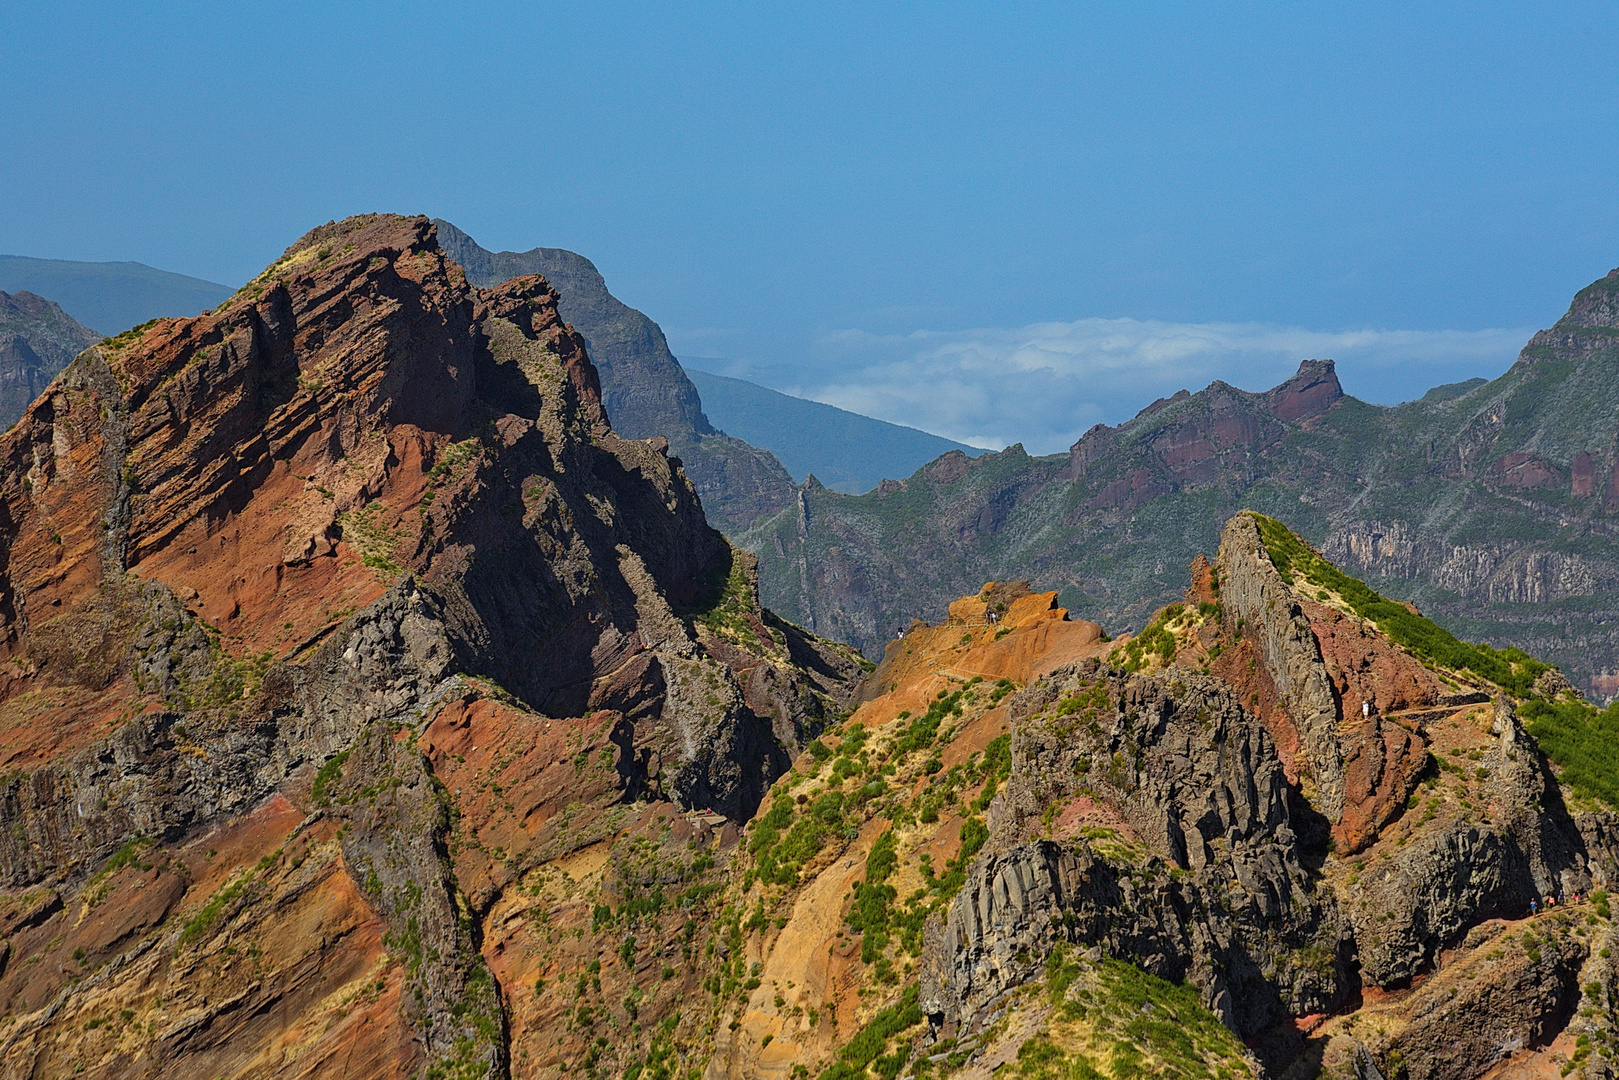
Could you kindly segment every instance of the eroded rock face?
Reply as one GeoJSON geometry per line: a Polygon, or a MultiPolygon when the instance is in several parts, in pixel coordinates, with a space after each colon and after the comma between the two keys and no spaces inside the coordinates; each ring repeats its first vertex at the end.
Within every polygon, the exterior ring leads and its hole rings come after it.
{"type": "Polygon", "coordinates": [[[453,799],[429,771],[427,759],[408,741],[397,741],[388,725],[370,725],[355,739],[336,777],[321,792],[337,804],[334,815],[344,822],[340,835],[344,860],[368,901],[392,926],[392,942],[406,964],[410,1017],[422,1033],[428,1058],[462,1067],[472,1075],[504,1075],[509,1065],[507,1021],[496,984],[478,950],[470,925],[460,917],[456,878],[447,847],[453,799]]]}
{"type": "Polygon", "coordinates": [[[1294,801],[1268,733],[1220,681],[1188,671],[1135,679],[1092,663],[1057,671],[1013,697],[1010,712],[1014,777],[990,807],[991,844],[946,918],[931,928],[923,964],[923,1000],[941,1023],[976,1024],[998,995],[1028,979],[1057,940],[1099,946],[1168,979],[1191,979],[1215,1014],[1239,1033],[1254,1034],[1283,1017],[1328,1009],[1343,995],[1339,920],[1332,897],[1316,891],[1302,862],[1292,819],[1294,801]],[[1106,804],[1120,815],[1118,830],[1102,829],[1102,840],[1032,843],[1021,840],[1075,797],[1106,804]]]}
{"type": "Polygon", "coordinates": [[[101,335],[80,324],[54,303],[25,290],[14,294],[0,293],[0,430],[12,424],[60,371],[82,350],[101,339],[101,335]]]}
{"type": "Polygon", "coordinates": [[[1298,735],[1316,787],[1315,805],[1330,818],[1337,819],[1345,808],[1344,754],[1336,736],[1338,701],[1322,659],[1320,646],[1291,588],[1284,583],[1269,560],[1253,519],[1240,515],[1231,522],[1222,536],[1219,560],[1221,598],[1231,618],[1241,621],[1254,640],[1298,735]]]}
{"type": "MultiPolygon", "coordinates": [[[[0,755],[13,770],[0,785],[0,879],[20,890],[47,881],[57,897],[87,895],[88,875],[112,853],[152,850],[155,863],[274,802],[332,814],[341,842],[321,841],[326,874],[306,884],[343,926],[358,918],[378,928],[343,970],[356,995],[394,1017],[353,1057],[391,1073],[423,1066],[505,1076],[510,1033],[499,978],[483,958],[457,875],[468,874],[480,913],[497,904],[522,860],[561,856],[606,833],[612,805],[662,799],[743,821],[794,753],[852,698],[860,669],[852,653],[787,626],[759,607],[752,564],[707,526],[693,488],[659,442],[622,440],[609,427],[595,370],[542,279],[527,276],[482,293],[442,254],[426,219],[372,215],[318,228],[214,313],[134,331],[84,352],[0,443],[0,755]],[[476,701],[499,698],[507,742],[545,760],[500,763],[528,783],[545,815],[504,838],[505,859],[467,861],[452,810],[473,796],[440,780],[465,762],[436,750],[476,701]],[[583,796],[591,799],[590,831],[569,827],[583,796]],[[556,726],[567,742],[524,737],[556,726]]],[[[180,874],[165,901],[119,939],[226,947],[299,860],[281,846],[211,899],[193,898],[180,874]]],[[[235,1008],[262,1008],[263,979],[159,1039],[157,1059],[221,1068],[219,1032],[235,1008]]],[[[234,1061],[275,1072],[268,1031],[239,1029],[234,1061]]],[[[318,1026],[322,1006],[297,997],[300,1022],[318,1026]]],[[[48,1013],[17,1029],[45,1039],[55,1022],[48,1013]]],[[[109,966],[107,992],[145,1001],[122,982],[109,966]]]]}
{"type": "Polygon", "coordinates": [[[988,809],[989,839],[948,912],[930,922],[920,972],[923,1004],[939,1032],[977,1039],[1014,989],[1043,977],[1045,958],[1062,943],[1195,985],[1205,1005],[1252,1045],[1268,1075],[1476,1077],[1507,1057],[1529,1070],[1606,1044],[1611,921],[1584,901],[1615,874],[1612,814],[1589,809],[1570,814],[1555,775],[1504,695],[1491,699],[1460,672],[1428,668],[1327,595],[1306,595],[1279,575],[1250,520],[1230,523],[1217,561],[1194,563],[1187,603],[1165,610],[1141,644],[1117,643],[1111,656],[1045,672],[1009,699],[1012,775],[988,809]],[[1340,787],[1316,782],[1336,766],[1340,787]],[[1277,739],[1290,740],[1291,768],[1277,739]]]}
{"type": "MultiPolygon", "coordinates": [[[[308,663],[269,671],[245,719],[213,710],[155,709],[129,719],[108,737],[75,754],[65,755],[24,777],[11,777],[0,796],[0,814],[11,824],[0,839],[0,872],[13,887],[70,877],[136,835],[172,842],[222,817],[247,813],[301,767],[320,763],[352,743],[361,729],[372,723],[414,722],[433,699],[433,692],[453,659],[434,601],[407,580],[349,621],[338,638],[317,650],[308,663]]],[[[216,664],[195,671],[165,666],[162,675],[171,685],[183,678],[188,685],[229,677],[216,664]]],[[[160,644],[140,659],[143,671],[174,659],[174,653],[160,644]]],[[[183,615],[173,603],[159,606],[157,617],[183,621],[183,615]]],[[[209,661],[207,635],[193,631],[201,639],[201,662],[209,661]]],[[[163,591],[147,585],[141,592],[166,596],[163,591]]]]}
{"type": "Polygon", "coordinates": [[[631,439],[665,438],[692,480],[715,527],[738,531],[760,516],[779,511],[793,501],[793,479],[772,453],[715,430],[702,410],[698,392],[671,353],[659,325],[611,295],[599,271],[587,258],[563,249],[535,248],[525,252],[489,252],[447,221],[435,221],[443,247],[477,285],[490,289],[516,277],[542,275],[557,291],[561,315],[583,335],[602,381],[603,403],[619,433],[631,439]]]}
{"type": "MultiPolygon", "coordinates": [[[[1587,1076],[1610,1076],[1611,1056],[1606,1047],[1615,1019],[1605,1000],[1612,980],[1612,965],[1599,954],[1615,942],[1611,927],[1589,928],[1576,911],[1537,918],[1517,931],[1498,921],[1478,925],[1445,968],[1421,984],[1398,1008],[1374,1007],[1348,1019],[1326,1041],[1323,1065],[1349,1057],[1383,1064],[1387,1071],[1425,1080],[1466,1080],[1483,1075],[1530,1076],[1559,1073],[1558,1063],[1577,1054],[1587,1076]],[[1562,1051],[1554,1056],[1535,1052],[1553,1041],[1562,1051]]],[[[1305,1074],[1296,1068],[1288,1076],[1305,1074]]]]}
{"type": "Polygon", "coordinates": [[[1411,977],[1432,966],[1440,950],[1460,940],[1467,929],[1492,916],[1517,914],[1528,908],[1530,901],[1554,894],[1590,893],[1594,880],[1603,881],[1615,865],[1605,851],[1591,852],[1562,805],[1555,783],[1509,704],[1496,703],[1491,742],[1475,768],[1486,772],[1487,822],[1452,821],[1422,830],[1405,846],[1349,887],[1348,908],[1355,923],[1363,978],[1372,985],[1388,985],[1411,977]]]}

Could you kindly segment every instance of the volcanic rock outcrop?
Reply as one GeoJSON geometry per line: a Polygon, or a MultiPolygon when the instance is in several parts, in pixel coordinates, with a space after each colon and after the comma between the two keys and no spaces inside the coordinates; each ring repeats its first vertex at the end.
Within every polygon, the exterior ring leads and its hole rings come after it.
{"type": "MultiPolygon", "coordinates": [[[[543,1048],[524,1041],[504,952],[515,928],[488,919],[549,865],[627,829],[675,852],[716,843],[725,821],[743,822],[800,749],[845,706],[862,671],[850,651],[810,636],[758,607],[754,563],[706,525],[697,496],[660,440],[626,440],[613,432],[583,340],[559,318],[554,291],[538,276],[479,291],[439,248],[428,220],[373,214],[317,228],[212,314],[137,328],[82,353],[0,441],[0,873],[11,890],[0,989],[11,1019],[0,1038],[6,1071],[69,1075],[504,1075],[543,1048]]],[[[573,1042],[547,1035],[543,1053],[577,1058],[591,1047],[584,1024],[573,1042]]]]}
{"type": "Polygon", "coordinates": [[[540,274],[557,291],[559,312],[579,331],[600,374],[604,403],[619,433],[632,438],[664,437],[679,458],[714,525],[732,531],[790,504],[793,497],[792,477],[770,452],[716,430],[704,414],[697,390],[672,354],[658,324],[612,296],[597,268],[585,257],[563,249],[535,248],[525,252],[490,252],[447,221],[434,220],[445,252],[464,269],[472,283],[489,288],[518,276],[540,274]]]}
{"type": "MultiPolygon", "coordinates": [[[[1608,836],[1618,819],[1610,807],[1571,797],[1518,717],[1511,693],[1468,668],[1411,653],[1360,611],[1377,609],[1274,521],[1246,513],[1228,523],[1217,560],[1196,562],[1186,601],[1161,611],[1141,637],[1118,644],[1107,658],[1053,671],[1010,697],[1011,776],[988,806],[988,837],[949,908],[928,920],[918,1005],[939,1037],[982,1033],[987,1056],[1008,1037],[993,1022],[1052,973],[1049,957],[1069,947],[1197,986],[1205,1006],[1259,1051],[1254,1068],[1269,1075],[1476,1077],[1506,1058],[1521,1070],[1573,1059],[1588,1076],[1608,1075],[1614,1017],[1607,991],[1613,935],[1605,898],[1619,871],[1608,836]],[[1597,909],[1548,907],[1548,898],[1595,897],[1597,909]]],[[[1468,661],[1517,688],[1533,667],[1481,651],[1468,661]]]]}
{"type": "MultiPolygon", "coordinates": [[[[665,441],[617,434],[586,351],[541,277],[471,286],[422,218],[367,216],[319,227],[209,316],[143,326],[83,351],[0,442],[0,1072],[38,1076],[857,1078],[1025,1076],[1404,1077],[1612,1076],[1619,1049],[1609,892],[1619,875],[1619,788],[1611,748],[1619,713],[1589,707],[1558,670],[1519,651],[1470,644],[1344,573],[1277,519],[1245,510],[1228,520],[1213,558],[1195,558],[1183,596],[1118,640],[1022,581],[993,581],[893,634],[876,669],[759,605],[759,562],[715,533],[665,441]]],[[[1164,444],[1193,472],[1240,440],[1286,439],[1346,407],[1320,365],[1259,402],[1269,421],[1223,426],[1211,457],[1184,431],[1164,444]]],[[[932,483],[965,483],[1013,460],[939,459],[932,483]]]]}

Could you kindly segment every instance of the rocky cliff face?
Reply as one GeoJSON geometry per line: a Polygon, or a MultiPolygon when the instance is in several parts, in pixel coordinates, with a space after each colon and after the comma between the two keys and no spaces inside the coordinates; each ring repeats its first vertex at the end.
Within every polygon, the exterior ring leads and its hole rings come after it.
{"type": "Polygon", "coordinates": [[[603,403],[618,433],[636,439],[664,436],[681,460],[715,526],[731,531],[788,505],[792,497],[792,479],[771,453],[715,430],[703,412],[698,392],[669,350],[662,331],[652,320],[613,297],[591,261],[564,249],[535,248],[525,252],[489,252],[448,222],[435,221],[443,247],[477,286],[490,287],[522,275],[542,274],[557,292],[560,314],[582,334],[601,378],[603,403]]]}
{"type": "Polygon", "coordinates": [[[1610,1076],[1613,1049],[1611,888],[1619,868],[1611,838],[1619,816],[1588,788],[1568,786],[1585,757],[1548,759],[1520,716],[1578,707],[1555,673],[1518,654],[1441,649],[1439,628],[1339,572],[1274,519],[1243,513],[1226,524],[1217,556],[1195,560],[1184,599],[1159,611],[1140,635],[1112,641],[1022,582],[991,583],[953,602],[941,622],[914,621],[890,641],[850,720],[822,735],[769,792],[738,853],[730,900],[742,921],[720,955],[735,984],[710,980],[722,1023],[702,1049],[708,1078],[792,1074],[801,1066],[823,1077],[1160,1075],[1290,1077],[1610,1076]]]}
{"type": "Polygon", "coordinates": [[[1011,699],[1012,777],[990,811],[990,853],[969,870],[965,887],[944,918],[932,923],[923,958],[922,1008],[946,1025],[986,1015],[990,1004],[1040,972],[1057,941],[1100,947],[1168,980],[1197,982],[1216,1016],[1243,1036],[1255,1034],[1287,1017],[1325,1011],[1343,997],[1339,915],[1332,897],[1318,894],[1305,870],[1283,770],[1267,732],[1221,681],[1197,674],[1133,679],[1098,669],[1094,663],[1053,673],[1011,699]],[[1042,833],[1041,815],[1081,799],[1117,815],[1116,833],[1137,846],[1138,860],[1110,861],[1089,845],[1024,839],[1042,833]]]}
{"type": "MultiPolygon", "coordinates": [[[[208,317],[162,321],[92,346],[0,438],[0,1056],[7,1074],[50,1076],[826,1077],[1017,1076],[1612,1076],[1619,1038],[1609,894],[1619,873],[1610,714],[1587,708],[1557,671],[1523,654],[1471,646],[1344,574],[1273,517],[1236,514],[1178,601],[1117,641],[1025,582],[989,582],[892,637],[876,670],[759,605],[759,561],[717,535],[662,440],[626,440],[611,427],[594,366],[540,277],[471,286],[422,218],[367,216],[318,228],[208,317]]],[[[1260,403],[1283,441],[1345,407],[1317,367],[1260,403]]],[[[936,461],[930,481],[948,486],[1019,462],[936,461]]]]}
{"type": "Polygon", "coordinates": [[[80,351],[99,340],[101,336],[71,318],[55,303],[27,291],[19,291],[13,294],[0,292],[0,427],[12,425],[45,387],[80,351]]]}
{"type": "Polygon", "coordinates": [[[1619,690],[1619,612],[1609,602],[1619,575],[1611,544],[1618,510],[1619,400],[1613,395],[1619,352],[1612,313],[1619,277],[1611,274],[1581,291],[1562,321],[1535,336],[1506,375],[1387,409],[1343,396],[1330,361],[1305,361],[1296,376],[1266,393],[1248,393],[1221,383],[1156,402],[1125,425],[1093,428],[1065,455],[1030,459],[1018,447],[971,461],[947,455],[908,478],[859,497],[806,487],[797,505],[753,523],[738,541],[761,556],[767,601],[806,625],[876,651],[893,627],[945,604],[987,577],[1018,576],[1050,582],[1069,608],[1110,625],[1137,625],[1185,587],[1181,567],[1216,543],[1222,522],[1247,505],[1293,522],[1331,557],[1391,594],[1408,597],[1462,636],[1516,646],[1559,663],[1586,692],[1605,699],[1619,690]]]}
{"type": "Polygon", "coordinates": [[[996,1023],[1011,1008],[1029,1012],[1064,947],[1126,960],[1149,973],[1196,986],[1206,1007],[1255,1047],[1261,1074],[1475,1077],[1508,1058],[1519,1076],[1569,1060],[1587,1076],[1609,1076],[1606,1054],[1614,1017],[1606,995],[1613,936],[1606,903],[1546,909],[1545,895],[1584,896],[1612,886],[1619,864],[1598,835],[1616,819],[1611,809],[1566,810],[1568,794],[1519,720],[1511,698],[1461,669],[1421,663],[1336,598],[1289,577],[1251,516],[1227,524],[1218,560],[1194,567],[1188,602],[1162,611],[1140,640],[1119,643],[1107,659],[1051,672],[1010,697],[1011,777],[990,803],[988,837],[949,908],[929,920],[920,969],[920,1006],[937,1038],[975,1034],[987,1062],[1009,1053],[1004,1045],[1061,1031],[1060,1009],[1011,1028],[996,1023]],[[1382,749],[1381,776],[1357,776],[1372,744],[1382,749]],[[1383,651],[1346,649],[1346,622],[1383,651]]]}
{"type": "MultiPolygon", "coordinates": [[[[707,526],[696,494],[660,440],[625,440],[609,425],[595,369],[544,280],[526,276],[480,291],[443,252],[427,219],[374,215],[317,228],[213,314],[141,327],[83,352],[0,443],[0,817],[0,871],[13,913],[0,967],[12,1020],[0,1045],[8,1070],[47,1075],[330,1075],[354,1067],[373,1075],[508,1075],[518,1060],[577,1060],[593,1051],[588,1022],[562,1041],[534,1016],[534,979],[512,986],[513,908],[533,908],[555,865],[623,830],[707,862],[687,878],[714,871],[724,820],[744,821],[796,752],[845,707],[861,669],[847,650],[811,637],[758,607],[754,563],[707,526]]],[[[620,989],[688,987],[654,971],[620,978],[620,989]]]]}

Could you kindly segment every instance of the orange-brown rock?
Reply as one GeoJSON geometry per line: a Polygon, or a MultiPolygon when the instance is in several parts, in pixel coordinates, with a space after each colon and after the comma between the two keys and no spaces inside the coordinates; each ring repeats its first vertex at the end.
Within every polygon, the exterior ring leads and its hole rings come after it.
{"type": "Polygon", "coordinates": [[[1107,650],[1102,628],[1093,622],[1069,619],[1067,611],[1057,605],[1057,592],[1033,593],[1026,582],[988,583],[977,596],[960,598],[949,606],[947,620],[932,626],[919,620],[887,645],[883,661],[865,684],[865,694],[875,696],[904,685],[917,686],[918,677],[934,673],[961,678],[1011,679],[1022,683],[1063,665],[1102,654],[1107,650]]]}
{"type": "MultiPolygon", "coordinates": [[[[850,698],[859,670],[855,658],[760,609],[753,563],[713,531],[666,445],[614,435],[583,342],[557,315],[555,293],[536,276],[477,291],[442,253],[427,220],[372,214],[315,229],[216,312],[142,327],[84,352],[0,441],[0,758],[0,878],[11,886],[0,949],[0,986],[13,1016],[0,1056],[51,1075],[411,1075],[422,1069],[495,1076],[512,1072],[512,1033],[547,1031],[564,998],[525,1020],[511,1010],[531,995],[505,982],[534,966],[514,959],[511,913],[534,879],[629,830],[678,850],[728,839],[789,760],[850,698]]],[[[578,1045],[545,1043],[552,1067],[600,1051],[581,1023],[578,1045]]],[[[661,965],[618,978],[619,993],[668,981],[661,965]]]]}

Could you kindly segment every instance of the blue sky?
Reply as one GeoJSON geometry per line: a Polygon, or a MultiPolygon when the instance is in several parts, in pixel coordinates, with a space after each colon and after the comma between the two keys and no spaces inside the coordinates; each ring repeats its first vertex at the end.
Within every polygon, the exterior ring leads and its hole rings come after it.
{"type": "Polygon", "coordinates": [[[617,294],[663,324],[678,354],[726,358],[726,371],[961,438],[1051,449],[1096,419],[1118,420],[1160,393],[1216,377],[1259,390],[1297,363],[1289,348],[1336,348],[1347,387],[1377,401],[1413,396],[1429,383],[1504,370],[1528,329],[1553,322],[1575,290],[1619,263],[1619,103],[1613,84],[1619,10],[1607,5],[1346,5],[1070,4],[496,5],[489,4],[0,5],[1,252],[73,259],[132,259],[230,284],[247,279],[311,225],[362,210],[424,212],[454,220],[487,247],[566,246],[593,258],[617,294]],[[1180,360],[1130,365],[1119,350],[1085,353],[1099,319],[1146,340],[1220,337],[1210,327],[1250,327],[1180,360]],[[1063,324],[1065,362],[1030,368],[1028,344],[1063,324]],[[997,347],[1011,370],[1033,378],[996,381],[997,347]],[[915,379],[941,379],[938,402],[915,389],[915,379]]]}

